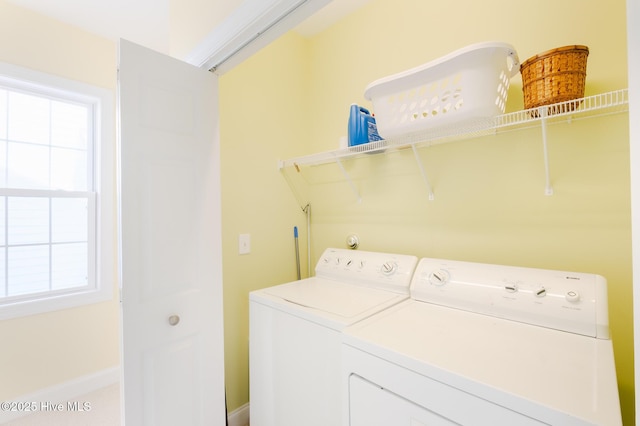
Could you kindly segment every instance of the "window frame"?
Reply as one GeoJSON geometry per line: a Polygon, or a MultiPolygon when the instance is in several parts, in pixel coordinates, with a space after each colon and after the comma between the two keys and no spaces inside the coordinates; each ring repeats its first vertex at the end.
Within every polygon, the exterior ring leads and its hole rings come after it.
{"type": "MultiPolygon", "coordinates": [[[[82,306],[112,299],[115,285],[114,274],[115,207],[114,188],[115,171],[114,158],[114,120],[113,91],[84,83],[1,62],[0,63],[0,84],[16,90],[22,90],[46,96],[91,104],[93,113],[93,125],[91,130],[94,142],[90,154],[90,159],[93,163],[93,188],[87,188],[87,192],[92,196],[95,209],[95,221],[88,232],[95,237],[88,253],[95,252],[94,262],[89,261],[89,274],[93,263],[95,283],[94,287],[36,293],[17,297],[0,298],[0,320],[14,318],[82,306]]],[[[57,194],[64,196],[65,191],[46,191],[53,196],[57,194]]]]}

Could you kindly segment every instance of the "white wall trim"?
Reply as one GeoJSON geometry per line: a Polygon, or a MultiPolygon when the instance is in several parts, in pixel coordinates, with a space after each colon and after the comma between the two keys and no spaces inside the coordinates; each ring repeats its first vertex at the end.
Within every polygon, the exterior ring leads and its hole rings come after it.
{"type": "MultiPolygon", "coordinates": [[[[87,375],[56,385],[46,388],[41,389],[35,392],[12,399],[8,402],[40,402],[63,403],[85,394],[119,382],[121,371],[118,366],[87,375]]],[[[30,412],[8,411],[1,410],[0,413],[0,425],[10,421],[32,413],[30,412]]]]}
{"type": "Polygon", "coordinates": [[[288,31],[331,1],[329,0],[244,0],[240,6],[210,33],[185,57],[184,61],[198,67],[222,73],[227,71],[288,31]]]}
{"type": "Polygon", "coordinates": [[[249,403],[247,403],[228,414],[228,426],[249,426],[250,422],[250,416],[249,418],[250,412],[249,403]]]}
{"type": "Polygon", "coordinates": [[[97,193],[96,225],[91,229],[92,239],[97,241],[95,248],[95,266],[88,271],[95,270],[95,286],[71,292],[44,295],[39,298],[35,296],[24,300],[5,301],[0,308],[0,320],[31,315],[112,300],[114,292],[114,247],[115,241],[114,188],[113,184],[115,170],[113,154],[115,121],[113,99],[113,91],[103,88],[3,62],[0,62],[0,81],[18,89],[31,90],[44,96],[52,96],[82,102],[95,108],[95,125],[94,132],[95,142],[93,159],[95,163],[94,175],[96,180],[95,188],[87,188],[87,191],[97,193]]]}

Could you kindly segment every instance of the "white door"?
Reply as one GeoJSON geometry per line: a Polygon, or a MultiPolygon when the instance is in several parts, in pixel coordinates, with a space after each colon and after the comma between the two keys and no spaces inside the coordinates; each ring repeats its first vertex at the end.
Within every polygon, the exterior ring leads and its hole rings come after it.
{"type": "Polygon", "coordinates": [[[123,40],[119,47],[119,114],[120,118],[119,163],[120,263],[123,389],[123,420],[128,425],[225,425],[225,409],[223,350],[221,233],[218,114],[218,81],[214,74],[123,40]]]}

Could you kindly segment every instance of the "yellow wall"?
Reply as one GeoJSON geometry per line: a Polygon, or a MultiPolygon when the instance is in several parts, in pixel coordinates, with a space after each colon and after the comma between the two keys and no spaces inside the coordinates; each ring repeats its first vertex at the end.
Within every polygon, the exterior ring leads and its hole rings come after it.
{"type": "MultiPolygon", "coordinates": [[[[627,113],[549,127],[549,155],[554,196],[545,196],[540,129],[512,132],[420,149],[420,153],[437,197],[430,202],[410,150],[345,162],[363,198],[359,204],[336,166],[305,167],[300,174],[292,169],[279,173],[274,160],[336,149],[341,136],[346,135],[349,104],[370,105],[362,96],[368,82],[426,62],[471,43],[493,40],[513,43],[522,60],[546,50],[573,43],[590,46],[586,94],[590,95],[627,87],[625,1],[617,0],[604,6],[596,0],[539,1],[535,7],[517,7],[504,0],[445,2],[426,2],[419,0],[377,0],[306,42],[291,33],[221,78],[224,258],[227,379],[230,411],[248,401],[247,366],[247,294],[250,290],[288,281],[294,277],[291,226],[301,226],[301,247],[307,245],[300,206],[312,201],[312,263],[326,246],[344,247],[347,233],[359,234],[363,250],[393,251],[425,256],[596,273],[608,278],[611,327],[625,424],[633,424],[634,412],[628,122],[627,113]],[[251,232],[255,252],[245,257],[237,256],[237,233],[251,232]],[[299,70],[309,73],[307,81],[299,81],[299,70]],[[580,21],[573,19],[579,9],[580,21]]],[[[507,111],[522,110],[521,77],[513,77],[507,111]]]]}
{"type": "Polygon", "coordinates": [[[222,22],[241,2],[240,0],[227,0],[222,2],[218,1],[214,2],[206,0],[169,0],[169,40],[170,38],[169,54],[174,57],[179,58],[186,58],[192,51],[203,39],[209,35],[210,31],[222,22]]]}
{"type": "MultiPolygon", "coordinates": [[[[277,161],[283,155],[292,155],[303,146],[308,136],[302,109],[307,105],[307,86],[308,74],[306,45],[304,40],[293,35],[287,35],[269,48],[260,52],[220,79],[223,257],[226,385],[229,410],[234,410],[248,401],[248,294],[251,290],[294,280],[296,276],[293,227],[305,228],[306,220],[277,169],[277,161]],[[243,232],[251,235],[251,254],[238,255],[238,236],[243,232]]],[[[301,243],[302,259],[306,258],[305,244],[301,243]]],[[[306,271],[306,263],[301,267],[306,271]]]]}
{"type": "MultiPolygon", "coordinates": [[[[0,321],[0,400],[7,400],[108,368],[119,365],[118,324],[118,304],[115,295],[112,301],[77,308],[10,320],[0,321]]],[[[114,43],[71,27],[0,0],[0,61],[114,90],[116,82],[116,51],[114,43]]]]}

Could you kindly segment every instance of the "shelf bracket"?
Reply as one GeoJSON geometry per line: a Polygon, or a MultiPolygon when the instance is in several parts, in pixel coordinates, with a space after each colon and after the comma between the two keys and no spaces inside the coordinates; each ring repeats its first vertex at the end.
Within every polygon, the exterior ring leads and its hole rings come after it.
{"type": "Polygon", "coordinates": [[[362,200],[358,190],[357,189],[351,178],[347,172],[342,164],[342,163],[339,158],[336,158],[335,160],[343,175],[348,182],[357,199],[357,202],[360,204],[362,200]]]}
{"type": "Polygon", "coordinates": [[[430,183],[428,178],[424,167],[422,161],[421,161],[415,144],[411,144],[412,149],[418,165],[420,171],[423,179],[427,187],[428,193],[428,197],[429,201],[434,201],[434,194],[430,183]]]}
{"type": "Polygon", "coordinates": [[[548,154],[547,133],[547,115],[548,107],[541,107],[538,109],[541,119],[542,140],[543,144],[543,151],[545,170],[545,195],[549,196],[553,195],[553,188],[551,184],[550,175],[550,171],[548,154]]]}

